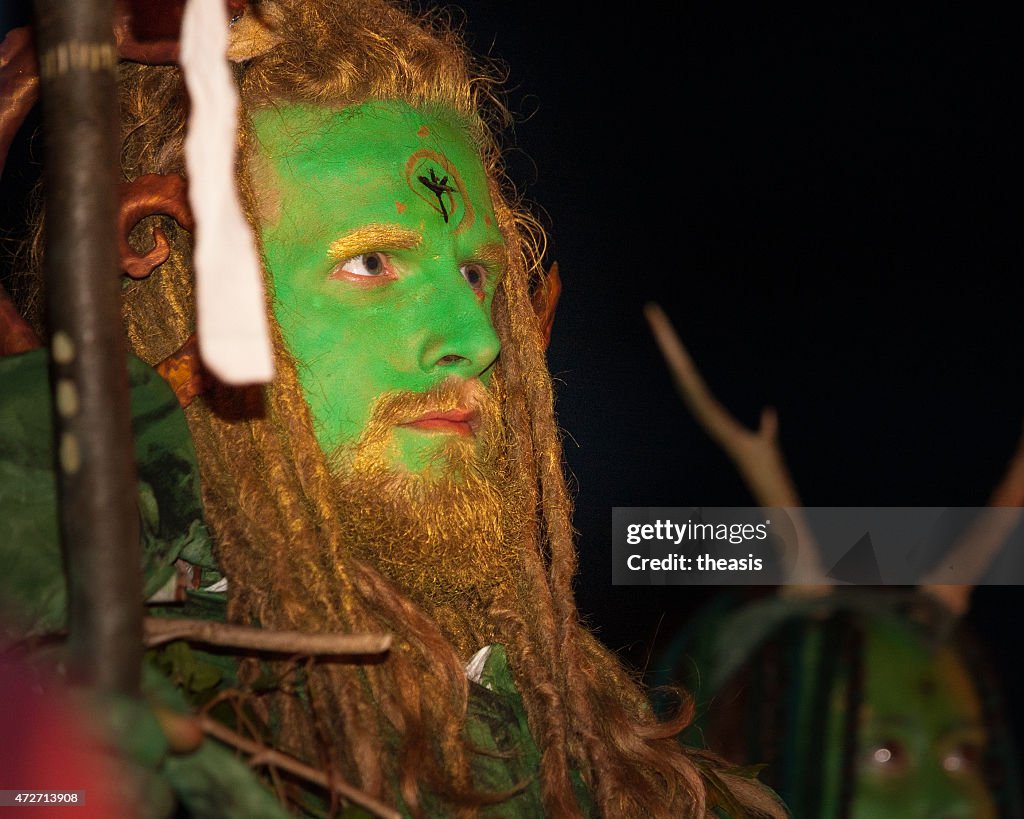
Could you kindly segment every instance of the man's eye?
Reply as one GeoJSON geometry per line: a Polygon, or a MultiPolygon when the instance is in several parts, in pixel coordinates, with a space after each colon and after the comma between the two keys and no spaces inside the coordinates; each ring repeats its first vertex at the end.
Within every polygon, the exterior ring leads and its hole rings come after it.
{"type": "Polygon", "coordinates": [[[958,744],[942,756],[942,767],[951,774],[964,773],[975,770],[978,766],[982,755],[982,748],[970,742],[964,742],[958,744]]]}
{"type": "Polygon", "coordinates": [[[875,744],[869,748],[864,760],[866,767],[877,775],[892,776],[902,775],[908,770],[910,763],[910,758],[905,746],[901,741],[893,739],[875,744]]]}
{"type": "Polygon", "coordinates": [[[473,289],[479,292],[483,292],[485,284],[487,280],[487,271],[482,265],[474,263],[466,264],[460,266],[460,272],[473,289]]]}
{"type": "Polygon", "coordinates": [[[377,278],[391,276],[394,272],[386,255],[380,252],[372,252],[358,255],[344,261],[332,271],[331,278],[351,277],[370,278],[377,278]]]}

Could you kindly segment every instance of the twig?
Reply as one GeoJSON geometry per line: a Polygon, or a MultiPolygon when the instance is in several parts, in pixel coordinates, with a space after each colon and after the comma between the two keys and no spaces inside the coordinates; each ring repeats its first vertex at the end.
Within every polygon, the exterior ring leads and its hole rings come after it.
{"type": "Polygon", "coordinates": [[[755,499],[763,507],[781,507],[787,509],[800,545],[795,565],[786,581],[804,586],[806,592],[816,594],[826,592],[828,588],[817,545],[799,509],[802,504],[788,471],[778,440],[778,417],[773,407],[763,409],[758,430],[752,431],[739,423],[713,395],[663,310],[657,304],[651,303],[645,306],[645,315],[682,398],[696,420],[733,461],[755,499]]]}
{"type": "Polygon", "coordinates": [[[276,630],[191,619],[145,617],[144,622],[145,646],[152,647],[179,639],[211,645],[252,650],[304,655],[371,655],[386,652],[391,646],[391,634],[312,634],[298,631],[276,630]]]}
{"type": "Polygon", "coordinates": [[[940,601],[957,616],[964,616],[969,607],[971,593],[991,565],[1010,533],[1019,522],[1024,511],[1017,507],[1024,506],[1024,436],[1022,436],[1004,475],[989,499],[988,508],[981,513],[964,535],[922,582],[920,589],[940,601]],[[967,581],[951,584],[952,580],[967,581]]]}
{"type": "Polygon", "coordinates": [[[795,507],[802,504],[787,471],[777,440],[778,423],[775,411],[769,407],[763,411],[759,428],[755,433],[740,424],[713,395],[662,309],[656,303],[645,306],[645,314],[659,347],[665,358],[681,396],[695,418],[712,439],[716,441],[735,463],[758,502],[765,506],[795,507]]]}
{"type": "Polygon", "coordinates": [[[988,502],[988,506],[992,507],[1009,506],[1024,506],[1024,434],[1022,434],[1015,452],[1000,483],[993,492],[988,502]]]}
{"type": "Polygon", "coordinates": [[[284,770],[298,777],[332,791],[384,819],[401,819],[400,813],[351,785],[333,778],[329,778],[325,773],[301,762],[293,757],[237,734],[208,716],[201,716],[200,721],[205,733],[253,757],[250,764],[270,765],[284,770]]]}

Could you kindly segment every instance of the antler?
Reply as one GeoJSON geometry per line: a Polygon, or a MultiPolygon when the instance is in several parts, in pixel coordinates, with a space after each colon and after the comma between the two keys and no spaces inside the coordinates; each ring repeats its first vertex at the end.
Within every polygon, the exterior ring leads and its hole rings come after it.
{"type": "MultiPolygon", "coordinates": [[[[651,303],[645,309],[646,316],[683,399],[698,422],[732,459],[758,503],[763,506],[800,507],[800,501],[777,441],[778,425],[777,415],[771,407],[763,409],[759,429],[752,431],[743,426],[715,399],[661,308],[651,303]]],[[[931,571],[920,584],[920,591],[937,599],[958,617],[966,613],[972,591],[991,564],[1009,534],[1024,516],[1024,477],[1024,439],[1023,435],[1002,479],[990,497],[988,507],[941,561],[941,566],[931,571]]],[[[802,589],[814,593],[828,589],[817,547],[802,515],[796,509],[789,511],[800,542],[811,547],[799,552],[793,578],[810,580],[821,585],[802,589]]]]}
{"type": "Polygon", "coordinates": [[[531,302],[544,336],[545,348],[549,345],[557,306],[562,290],[558,262],[553,262],[547,274],[532,297],[531,302]]]}
{"type": "Polygon", "coordinates": [[[802,504],[787,468],[778,440],[778,419],[776,411],[769,406],[762,410],[759,428],[754,432],[741,425],[713,395],[662,309],[656,303],[645,306],[645,315],[660,349],[665,358],[682,399],[698,422],[733,461],[758,504],[765,507],[787,507],[799,542],[803,547],[798,552],[790,580],[803,586],[802,592],[815,594],[827,592],[830,588],[822,567],[818,547],[803,516],[798,510],[802,504]]]}
{"type": "Polygon", "coordinates": [[[920,586],[921,591],[939,600],[957,616],[964,616],[969,606],[970,596],[979,580],[983,577],[1008,536],[1024,515],[1024,493],[1024,434],[1022,434],[1016,450],[1002,479],[990,497],[987,507],[941,561],[941,565],[930,572],[920,586]],[[954,574],[959,583],[950,583],[954,574]]]}
{"type": "Polygon", "coordinates": [[[1024,433],[1022,433],[1017,449],[1011,460],[1003,479],[993,492],[987,505],[991,507],[1019,507],[1024,506],[1024,433]]]}

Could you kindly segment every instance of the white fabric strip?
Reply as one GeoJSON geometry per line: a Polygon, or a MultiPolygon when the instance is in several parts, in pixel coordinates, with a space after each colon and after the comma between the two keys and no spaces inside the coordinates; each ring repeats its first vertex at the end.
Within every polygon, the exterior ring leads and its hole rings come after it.
{"type": "Polygon", "coordinates": [[[492,648],[491,644],[482,648],[474,655],[466,666],[465,671],[467,677],[470,681],[480,684],[481,676],[492,648]]]}
{"type": "Polygon", "coordinates": [[[235,176],[235,163],[238,96],[227,62],[228,30],[224,0],[188,0],[182,23],[180,59],[191,101],[191,109],[185,148],[190,203],[196,224],[194,258],[199,349],[204,363],[217,378],[228,384],[266,383],[273,377],[273,357],[265,311],[263,283],[251,229],[241,210],[235,176]]]}

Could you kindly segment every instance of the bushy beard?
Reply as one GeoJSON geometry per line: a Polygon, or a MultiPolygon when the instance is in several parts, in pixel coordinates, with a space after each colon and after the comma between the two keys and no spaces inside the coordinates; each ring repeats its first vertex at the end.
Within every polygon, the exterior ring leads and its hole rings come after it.
{"type": "Polygon", "coordinates": [[[533,520],[526,507],[525,479],[517,465],[502,417],[501,387],[494,383],[488,391],[477,381],[449,379],[426,393],[387,393],[378,400],[359,442],[336,450],[331,459],[335,496],[347,547],[399,585],[414,601],[433,615],[461,652],[469,652],[496,638],[486,625],[486,610],[496,602],[509,600],[520,574],[520,535],[533,520]],[[426,468],[416,473],[390,463],[395,426],[431,411],[445,411],[460,408],[477,410],[479,420],[473,437],[449,435],[426,468]]]}

